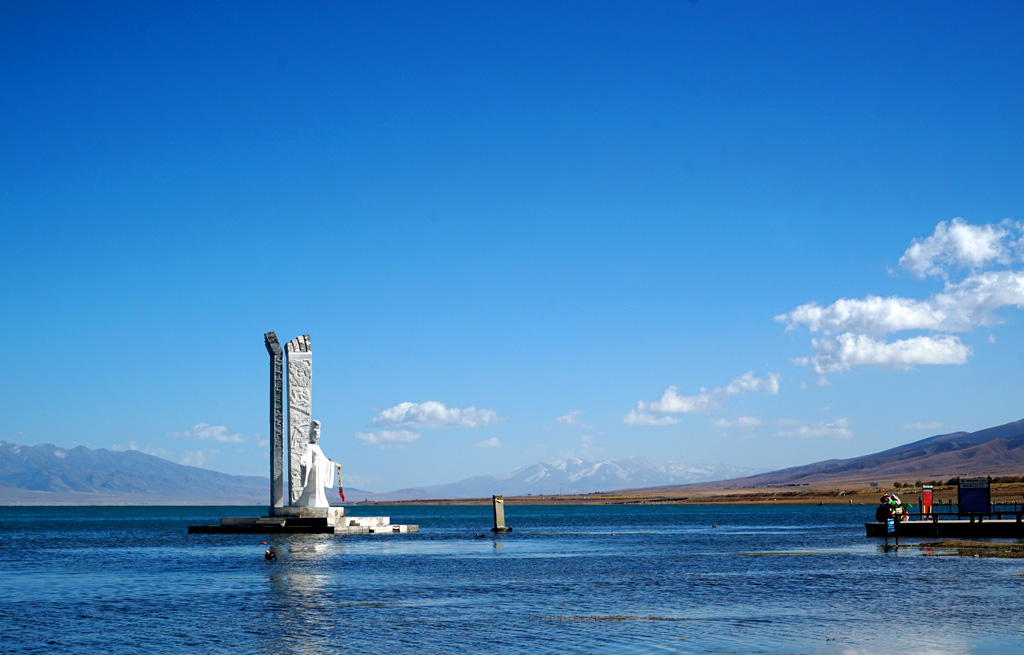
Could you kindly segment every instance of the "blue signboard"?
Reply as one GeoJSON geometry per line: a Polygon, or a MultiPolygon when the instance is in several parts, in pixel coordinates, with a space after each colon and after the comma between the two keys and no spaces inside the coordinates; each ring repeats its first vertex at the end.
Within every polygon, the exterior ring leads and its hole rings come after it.
{"type": "Polygon", "coordinates": [[[891,534],[895,534],[895,518],[887,518],[887,533],[891,534]]]}
{"type": "Polygon", "coordinates": [[[988,513],[990,509],[990,486],[988,477],[964,477],[959,479],[958,490],[958,497],[959,513],[988,513]]]}

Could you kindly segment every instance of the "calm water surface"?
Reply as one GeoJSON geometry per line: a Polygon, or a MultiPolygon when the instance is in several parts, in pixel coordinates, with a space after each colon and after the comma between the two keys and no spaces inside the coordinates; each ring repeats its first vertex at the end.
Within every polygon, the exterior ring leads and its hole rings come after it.
{"type": "Polygon", "coordinates": [[[0,543],[4,568],[0,580],[0,653],[315,653],[348,652],[425,653],[854,653],[1019,653],[1024,635],[1020,613],[1024,560],[922,556],[921,549],[884,550],[880,542],[864,538],[863,521],[872,519],[872,507],[507,506],[506,519],[515,532],[492,537],[490,507],[353,507],[350,515],[390,515],[394,523],[419,523],[421,533],[377,535],[188,535],[187,525],[216,523],[221,516],[262,515],[266,508],[154,507],[114,508],[0,508],[0,543]],[[276,563],[263,560],[264,540],[280,554],[276,563]]]}

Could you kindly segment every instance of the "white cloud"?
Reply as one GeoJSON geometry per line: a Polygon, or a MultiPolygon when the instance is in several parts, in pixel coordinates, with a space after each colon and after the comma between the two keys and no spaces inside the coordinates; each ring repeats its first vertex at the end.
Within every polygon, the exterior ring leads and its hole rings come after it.
{"type": "Polygon", "coordinates": [[[365,491],[380,483],[380,479],[378,477],[346,473],[343,480],[343,486],[351,488],[357,488],[365,491]]]}
{"type": "Polygon", "coordinates": [[[801,305],[788,313],[776,316],[775,320],[787,323],[787,330],[792,330],[801,324],[806,325],[811,332],[823,332],[828,333],[841,330],[851,330],[881,335],[889,332],[911,329],[939,329],[948,318],[933,304],[904,298],[868,296],[864,300],[850,299],[841,299],[824,308],[813,302],[801,305]]]}
{"type": "Polygon", "coordinates": [[[639,401],[636,407],[623,418],[623,423],[627,425],[670,425],[679,421],[668,415],[706,412],[718,407],[720,398],[732,396],[753,391],[759,391],[772,395],[778,395],[781,377],[778,373],[769,373],[766,378],[759,378],[754,375],[753,370],[735,378],[726,385],[711,392],[702,387],[696,395],[679,395],[676,385],[669,386],[658,400],[649,402],[639,401]]]}
{"type": "Polygon", "coordinates": [[[477,442],[475,445],[479,448],[498,448],[503,445],[498,437],[491,437],[491,438],[477,442]]]}
{"type": "Polygon", "coordinates": [[[258,435],[255,435],[251,438],[239,433],[229,433],[225,426],[215,425],[211,425],[204,423],[198,423],[190,430],[179,432],[170,432],[166,433],[166,437],[181,439],[189,439],[220,442],[237,443],[244,443],[248,441],[258,439],[258,435]]]}
{"type": "Polygon", "coordinates": [[[680,396],[677,387],[673,385],[668,387],[658,400],[646,404],[642,402],[638,405],[639,409],[646,409],[651,412],[666,414],[691,413],[705,411],[716,406],[715,398],[702,387],[696,395],[680,396]]]}
{"type": "Polygon", "coordinates": [[[775,436],[790,437],[813,438],[831,437],[832,438],[845,438],[852,437],[853,433],[849,428],[849,422],[847,418],[837,418],[831,422],[820,422],[809,425],[798,425],[786,430],[778,431],[775,436]]]}
{"type": "Polygon", "coordinates": [[[177,454],[162,447],[150,444],[140,449],[135,441],[131,441],[127,446],[120,444],[115,444],[110,447],[111,450],[119,452],[130,451],[137,451],[171,461],[178,459],[177,454]]]}
{"type": "Polygon", "coordinates": [[[1006,221],[998,225],[969,225],[961,218],[954,218],[948,225],[944,220],[938,223],[933,234],[923,240],[915,239],[899,261],[899,265],[917,277],[936,276],[945,277],[949,267],[966,268],[977,268],[992,262],[1006,264],[1009,260],[1010,250],[1008,240],[1019,226],[1006,221]]]}
{"type": "Polygon", "coordinates": [[[403,449],[410,443],[420,438],[421,434],[405,430],[383,430],[373,433],[356,433],[355,436],[365,445],[376,445],[384,449],[403,449]]]}
{"type": "Polygon", "coordinates": [[[373,421],[373,425],[420,429],[444,429],[456,427],[475,428],[495,423],[499,420],[497,414],[492,410],[470,407],[463,409],[446,407],[443,403],[435,401],[427,401],[422,403],[403,402],[396,406],[382,411],[373,421]]]}
{"type": "Polygon", "coordinates": [[[178,462],[183,465],[203,468],[208,461],[220,453],[220,449],[212,449],[205,453],[201,450],[191,451],[185,450],[178,462]]]}
{"type": "Polygon", "coordinates": [[[935,421],[929,422],[916,422],[905,425],[905,428],[910,429],[923,429],[928,430],[939,429],[943,427],[943,423],[935,421]]]}
{"type": "Polygon", "coordinates": [[[581,418],[584,412],[581,410],[573,410],[567,414],[556,418],[556,422],[573,427],[581,427],[587,429],[589,429],[593,426],[584,424],[581,418]]]}
{"type": "Polygon", "coordinates": [[[758,391],[762,391],[771,395],[778,395],[781,376],[776,373],[769,373],[767,378],[757,378],[752,370],[734,379],[726,386],[716,390],[716,393],[721,393],[728,396],[731,396],[746,392],[758,391]]]}
{"type": "MultiPolygon", "coordinates": [[[[158,446],[150,445],[141,450],[144,453],[165,459],[170,460],[175,456],[173,452],[158,446]]],[[[134,442],[131,443],[134,447],[134,442]]]]}
{"type": "Polygon", "coordinates": [[[532,457],[538,456],[543,458],[548,456],[548,450],[546,444],[539,443],[530,448],[525,448],[522,450],[523,456],[532,457]]]}
{"type": "Polygon", "coordinates": [[[588,434],[581,435],[580,442],[581,448],[585,456],[590,456],[597,455],[604,452],[604,448],[596,445],[593,436],[588,434]]]}
{"type": "Polygon", "coordinates": [[[794,363],[798,365],[812,366],[815,372],[823,376],[849,370],[852,366],[868,365],[900,370],[905,370],[921,365],[949,365],[964,364],[973,351],[953,335],[924,336],[890,342],[881,341],[862,334],[845,333],[833,339],[813,339],[812,344],[819,354],[809,357],[795,358],[794,363]]]}
{"type": "Polygon", "coordinates": [[[832,333],[842,331],[867,332],[878,336],[893,332],[908,330],[930,330],[946,332],[966,332],[978,327],[998,322],[992,312],[1007,306],[1024,308],[1024,271],[991,271],[972,275],[958,283],[948,283],[943,291],[924,301],[897,297],[882,298],[870,295],[863,299],[841,299],[824,308],[813,302],[799,306],[792,311],[775,317],[777,321],[788,323],[787,330],[793,330],[799,325],[805,325],[812,332],[832,333]]]}
{"type": "Polygon", "coordinates": [[[714,427],[723,429],[728,428],[733,428],[748,429],[760,426],[764,423],[760,418],[747,416],[741,416],[734,419],[713,419],[710,424],[714,427]]]}
{"type": "Polygon", "coordinates": [[[641,425],[648,426],[661,426],[679,423],[679,419],[673,417],[668,415],[655,415],[640,409],[633,409],[623,417],[623,423],[627,425],[637,426],[641,425]]]}
{"type": "Polygon", "coordinates": [[[964,365],[974,351],[952,335],[1001,322],[995,312],[1004,307],[1024,308],[1024,271],[1020,270],[1024,224],[1005,221],[999,224],[969,225],[959,217],[947,223],[940,222],[931,236],[913,241],[900,260],[900,265],[916,277],[940,277],[944,282],[943,290],[924,299],[868,295],[861,299],[844,298],[824,307],[814,302],[801,305],[787,313],[776,316],[776,320],[787,324],[788,332],[804,325],[811,333],[822,333],[828,338],[811,340],[817,354],[795,360],[798,364],[811,365],[821,376],[848,370],[851,366],[864,365],[901,369],[927,364],[964,365]],[[908,330],[929,331],[936,334],[889,341],[881,340],[884,335],[908,330]],[[960,281],[951,280],[951,273],[967,270],[966,276],[960,281]]]}

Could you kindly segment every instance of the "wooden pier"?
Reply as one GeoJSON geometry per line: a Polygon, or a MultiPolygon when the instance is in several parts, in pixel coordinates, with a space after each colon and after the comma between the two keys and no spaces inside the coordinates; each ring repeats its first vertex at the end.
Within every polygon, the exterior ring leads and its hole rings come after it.
{"type": "Polygon", "coordinates": [[[883,522],[865,523],[867,537],[884,537],[888,536],[934,538],[966,537],[971,538],[1024,538],[1024,524],[1020,514],[1012,519],[990,518],[980,516],[956,519],[940,519],[936,515],[930,520],[903,520],[895,524],[895,533],[887,533],[887,525],[883,522]]]}
{"type": "MultiPolygon", "coordinates": [[[[992,503],[990,477],[975,476],[957,478],[957,502],[937,503],[933,505],[932,485],[923,485],[917,514],[908,516],[905,512],[901,520],[896,520],[892,531],[885,520],[865,523],[867,537],[883,537],[960,538],[1024,538],[1024,505],[1017,503],[992,503]]],[[[888,495],[882,498],[883,503],[879,511],[885,510],[888,495]]]]}

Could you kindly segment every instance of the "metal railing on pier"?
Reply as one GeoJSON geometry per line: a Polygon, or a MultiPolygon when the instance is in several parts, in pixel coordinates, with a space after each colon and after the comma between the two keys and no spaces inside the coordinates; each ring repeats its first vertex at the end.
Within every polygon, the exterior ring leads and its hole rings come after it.
{"type": "Polygon", "coordinates": [[[1024,503],[994,503],[989,506],[989,512],[961,512],[957,503],[950,503],[934,504],[929,512],[923,512],[923,506],[917,505],[917,512],[911,512],[911,516],[916,517],[920,520],[928,520],[937,521],[943,518],[951,519],[955,518],[960,520],[967,519],[974,521],[994,518],[998,520],[1007,519],[1015,519],[1020,523],[1024,514],[1024,503]]]}

